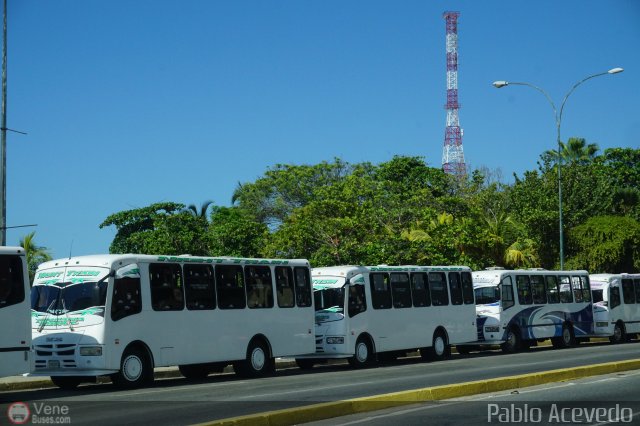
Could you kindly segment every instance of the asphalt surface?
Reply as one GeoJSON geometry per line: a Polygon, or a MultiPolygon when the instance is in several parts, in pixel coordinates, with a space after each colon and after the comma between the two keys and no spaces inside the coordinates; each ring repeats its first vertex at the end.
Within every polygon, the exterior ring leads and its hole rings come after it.
{"type": "Polygon", "coordinates": [[[548,347],[533,348],[529,351],[517,354],[503,355],[498,351],[478,353],[467,356],[455,355],[445,362],[423,363],[417,358],[402,359],[392,364],[365,370],[352,370],[346,364],[321,366],[309,372],[293,368],[281,368],[275,377],[252,380],[237,379],[233,374],[212,375],[204,381],[192,382],[182,378],[158,379],[153,387],[128,391],[119,390],[108,384],[83,385],[74,392],[51,388],[0,392],[0,412],[5,412],[11,403],[21,401],[32,407],[44,403],[68,407],[73,424],[104,424],[135,425],[139,424],[170,425],[192,424],[231,417],[320,403],[448,384],[479,380],[608,362],[636,359],[640,353],[640,344],[635,342],[623,345],[591,344],[564,350],[555,350],[548,347]]]}

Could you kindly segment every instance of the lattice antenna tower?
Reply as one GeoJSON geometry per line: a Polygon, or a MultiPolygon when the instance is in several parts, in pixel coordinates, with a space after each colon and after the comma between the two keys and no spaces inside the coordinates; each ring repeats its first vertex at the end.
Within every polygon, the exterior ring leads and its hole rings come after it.
{"type": "Polygon", "coordinates": [[[459,176],[466,176],[466,171],[462,142],[463,130],[460,128],[458,111],[460,107],[458,100],[458,87],[457,78],[458,62],[457,21],[460,13],[448,11],[442,14],[446,21],[446,57],[447,79],[447,102],[445,107],[447,111],[446,125],[442,161],[443,170],[447,173],[459,176]]]}

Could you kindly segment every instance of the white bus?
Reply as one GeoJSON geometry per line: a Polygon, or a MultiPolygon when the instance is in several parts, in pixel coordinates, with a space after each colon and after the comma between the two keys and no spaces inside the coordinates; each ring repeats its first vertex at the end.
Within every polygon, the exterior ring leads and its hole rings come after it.
{"type": "Polygon", "coordinates": [[[640,332],[640,274],[592,274],[590,276],[594,307],[595,334],[601,336],[608,336],[612,343],[621,343],[629,340],[640,332]]]}
{"type": "Polygon", "coordinates": [[[493,269],[473,272],[473,279],[478,318],[477,340],[473,345],[501,345],[503,352],[514,352],[533,345],[540,340],[551,339],[554,347],[569,347],[594,334],[592,303],[588,272],[583,271],[510,270],[493,269]]]}
{"type": "Polygon", "coordinates": [[[24,249],[20,247],[0,247],[0,321],[3,325],[0,335],[0,377],[28,373],[30,369],[30,356],[31,338],[29,304],[29,279],[24,249]]]}
{"type": "Polygon", "coordinates": [[[32,375],[49,375],[56,386],[72,389],[82,382],[95,380],[96,376],[109,375],[115,384],[122,387],[136,387],[153,381],[153,367],[178,366],[184,377],[196,379],[221,370],[232,363],[237,374],[250,377],[267,375],[275,370],[274,357],[302,355],[314,351],[314,313],[308,260],[254,259],[218,257],[166,256],[125,254],[84,256],[43,263],[37,270],[31,295],[33,338],[35,366],[32,375]]]}
{"type": "Polygon", "coordinates": [[[450,345],[475,340],[475,306],[470,268],[462,266],[394,266],[339,266],[312,269],[316,316],[316,345],[315,354],[295,359],[301,368],[310,368],[315,364],[331,359],[347,358],[353,367],[365,367],[376,363],[379,357],[391,359],[411,351],[419,350],[423,359],[444,359],[450,354],[450,345]]]}

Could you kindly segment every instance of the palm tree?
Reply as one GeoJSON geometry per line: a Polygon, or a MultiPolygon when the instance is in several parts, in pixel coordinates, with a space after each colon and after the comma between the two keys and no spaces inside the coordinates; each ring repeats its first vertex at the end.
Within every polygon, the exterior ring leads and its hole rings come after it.
{"type": "MultiPolygon", "coordinates": [[[[568,141],[567,143],[560,142],[561,154],[562,161],[565,163],[572,163],[585,164],[593,161],[599,149],[598,144],[587,144],[585,139],[572,137],[568,141]]],[[[557,161],[558,151],[554,150],[547,150],[544,155],[548,156],[553,162],[557,161]]]]}
{"type": "Polygon", "coordinates": [[[28,234],[19,240],[19,245],[25,249],[26,258],[29,272],[30,283],[32,282],[39,264],[52,259],[48,249],[43,246],[37,246],[34,240],[35,231],[28,234]]]}
{"type": "Polygon", "coordinates": [[[213,203],[214,202],[210,200],[206,200],[208,201],[203,202],[199,210],[195,204],[190,205],[184,210],[190,212],[193,216],[199,218],[197,217],[207,220],[207,213],[209,209],[209,208],[213,203]]]}

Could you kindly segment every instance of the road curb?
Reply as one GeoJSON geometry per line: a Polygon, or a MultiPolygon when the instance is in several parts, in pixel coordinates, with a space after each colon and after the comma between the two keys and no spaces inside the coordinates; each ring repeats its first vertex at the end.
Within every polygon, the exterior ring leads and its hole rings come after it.
{"type": "Polygon", "coordinates": [[[197,426],[279,426],[290,425],[320,420],[421,402],[448,399],[484,393],[534,386],[548,383],[572,380],[592,376],[619,372],[640,369],[640,359],[589,365],[572,368],[559,369],[542,372],[448,385],[438,386],[340,401],[323,403],[290,409],[280,410],[230,418],[204,423],[197,426]]]}

